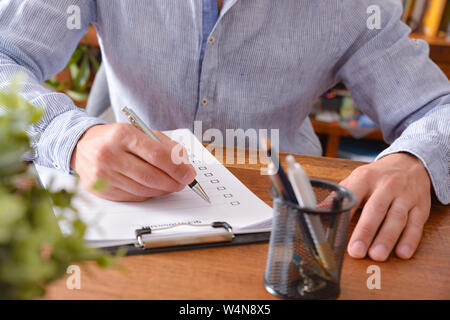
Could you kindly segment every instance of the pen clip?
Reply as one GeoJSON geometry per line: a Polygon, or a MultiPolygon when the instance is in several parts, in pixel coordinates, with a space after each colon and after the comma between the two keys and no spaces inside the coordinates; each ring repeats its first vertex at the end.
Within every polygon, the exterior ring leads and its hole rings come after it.
{"type": "Polygon", "coordinates": [[[126,117],[133,125],[137,125],[135,118],[134,118],[129,109],[126,106],[122,108],[122,111],[123,113],[126,117]]]}

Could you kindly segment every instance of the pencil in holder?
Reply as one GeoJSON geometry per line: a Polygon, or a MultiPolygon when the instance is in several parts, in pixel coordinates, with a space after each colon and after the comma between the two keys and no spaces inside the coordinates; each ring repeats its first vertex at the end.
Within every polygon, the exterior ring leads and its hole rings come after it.
{"type": "Polygon", "coordinates": [[[356,196],[349,190],[335,183],[318,179],[310,179],[317,201],[316,208],[301,207],[288,201],[272,186],[271,191],[273,199],[273,221],[264,281],[265,288],[272,294],[285,299],[334,299],[338,297],[340,290],[340,277],[344,253],[346,248],[350,215],[350,211],[356,204],[356,196]]]}

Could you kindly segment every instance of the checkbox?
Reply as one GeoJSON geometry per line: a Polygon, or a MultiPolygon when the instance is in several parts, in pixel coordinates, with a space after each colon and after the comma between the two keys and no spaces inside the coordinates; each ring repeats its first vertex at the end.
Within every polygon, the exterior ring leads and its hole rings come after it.
{"type": "Polygon", "coordinates": [[[216,188],[218,189],[216,190],[221,191],[225,190],[227,189],[223,186],[220,186],[216,188]]]}
{"type": "Polygon", "coordinates": [[[216,183],[219,183],[220,181],[218,179],[214,179],[209,181],[214,184],[216,183]]]}
{"type": "Polygon", "coordinates": [[[240,202],[238,201],[234,201],[229,203],[233,206],[241,205],[240,204],[240,202]]]}
{"type": "Polygon", "coordinates": [[[211,173],[205,173],[205,175],[204,173],[205,177],[210,177],[214,175],[211,173]]]}
{"type": "Polygon", "coordinates": [[[234,196],[231,194],[224,194],[223,196],[226,198],[230,198],[234,196]]]}

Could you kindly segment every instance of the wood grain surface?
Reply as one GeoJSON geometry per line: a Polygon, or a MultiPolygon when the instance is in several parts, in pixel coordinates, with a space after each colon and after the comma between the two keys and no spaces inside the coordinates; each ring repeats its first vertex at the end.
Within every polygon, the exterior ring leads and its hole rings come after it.
{"type": "MultiPolygon", "coordinates": [[[[65,277],[49,285],[45,298],[50,299],[276,299],[262,287],[268,248],[268,243],[239,246],[153,254],[125,257],[121,260],[120,269],[100,269],[92,261],[81,265],[81,290],[67,290],[65,277]]],[[[340,299],[450,299],[450,208],[435,203],[424,231],[423,239],[414,257],[407,261],[399,259],[393,255],[384,263],[375,262],[368,259],[353,259],[345,254],[341,283],[340,299]],[[378,265],[381,270],[381,289],[369,290],[366,285],[367,278],[371,275],[365,272],[370,265],[378,265]]],[[[364,163],[320,157],[295,156],[311,177],[323,178],[337,182],[343,179],[355,168],[364,163]]],[[[269,183],[267,177],[260,174],[258,165],[241,164],[228,167],[247,187],[271,206],[271,198],[268,191],[269,183]]],[[[351,232],[359,215],[355,215],[350,227],[351,232]]]]}

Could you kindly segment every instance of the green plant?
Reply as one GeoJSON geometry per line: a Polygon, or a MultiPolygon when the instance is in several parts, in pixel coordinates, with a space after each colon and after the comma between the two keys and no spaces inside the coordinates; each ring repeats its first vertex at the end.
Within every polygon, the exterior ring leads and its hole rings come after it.
{"type": "Polygon", "coordinates": [[[71,204],[72,193],[64,191],[53,193],[41,188],[37,184],[33,183],[35,175],[26,162],[22,160],[24,153],[32,151],[30,147],[30,139],[26,133],[28,127],[40,119],[42,110],[31,105],[17,94],[19,80],[15,80],[7,92],[0,92],[0,299],[29,299],[43,295],[45,291],[44,286],[50,282],[63,276],[71,263],[95,259],[100,266],[110,266],[115,258],[99,250],[87,247],[83,239],[86,228],[85,224],[80,220],[71,204]],[[66,219],[74,231],[69,235],[63,235],[60,231],[57,220],[53,212],[53,205],[75,213],[75,219],[69,219],[63,215],[57,219],[66,219]]]}
{"type": "Polygon", "coordinates": [[[71,97],[74,101],[83,101],[87,99],[93,82],[93,76],[98,70],[100,65],[97,58],[99,54],[99,49],[85,44],[79,44],[75,50],[64,70],[69,70],[70,76],[70,83],[66,82],[58,82],[55,77],[46,81],[47,85],[48,84],[57,90],[65,93],[71,97]]]}

